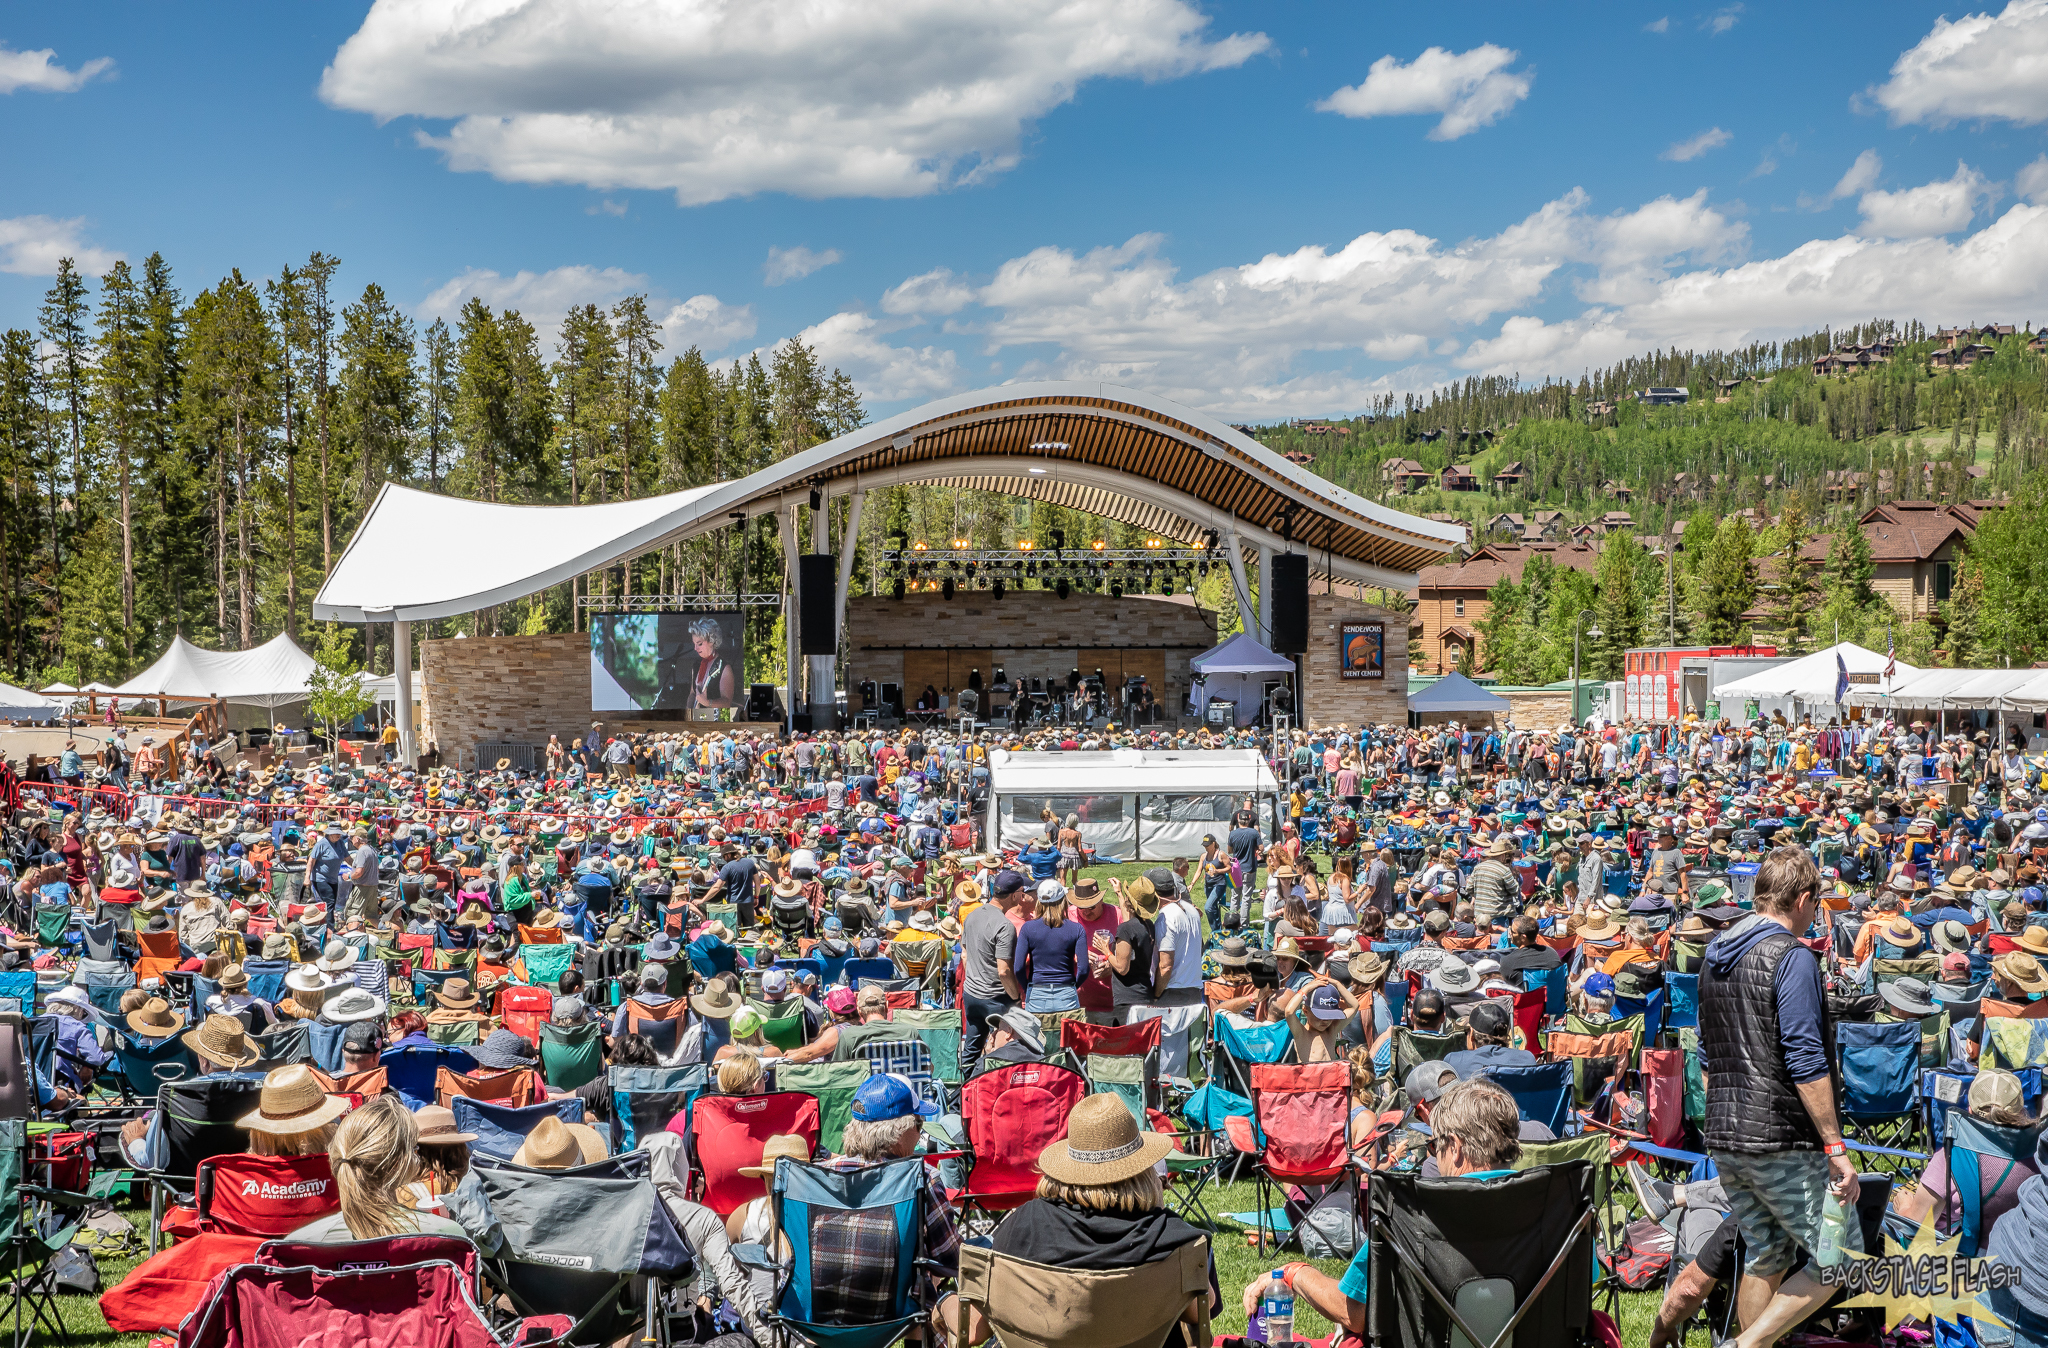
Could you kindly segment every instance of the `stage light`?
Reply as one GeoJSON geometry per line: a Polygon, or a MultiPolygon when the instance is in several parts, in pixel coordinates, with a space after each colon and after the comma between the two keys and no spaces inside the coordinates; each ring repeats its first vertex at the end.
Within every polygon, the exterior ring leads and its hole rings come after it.
{"type": "Polygon", "coordinates": [[[1033,540],[1027,538],[1018,540],[1016,546],[1020,551],[1030,552],[1036,546],[1033,540]]]}
{"type": "Polygon", "coordinates": [[[1097,539],[1092,541],[1090,545],[1091,549],[1098,552],[1106,549],[1107,545],[1105,540],[1097,539]]]}
{"type": "Polygon", "coordinates": [[[1023,568],[1025,577],[1034,578],[1038,575],[1038,564],[1034,561],[1028,561],[1023,568]]]}
{"type": "Polygon", "coordinates": [[[906,588],[906,582],[903,577],[899,576],[893,582],[893,597],[899,601],[905,598],[906,588]]]}
{"type": "Polygon", "coordinates": [[[1203,545],[1205,550],[1213,552],[1218,547],[1220,535],[1218,531],[1214,529],[1203,530],[1203,545]]]}
{"type": "Polygon", "coordinates": [[[824,499],[822,489],[814,485],[809,491],[809,503],[811,510],[818,511],[823,507],[824,499]]]}
{"type": "Polygon", "coordinates": [[[1156,538],[1146,539],[1144,545],[1146,548],[1157,549],[1163,546],[1163,540],[1156,538]]]}
{"type": "Polygon", "coordinates": [[[1124,591],[1122,583],[1120,581],[1112,583],[1110,591],[1112,597],[1116,599],[1120,599],[1124,597],[1124,591]]]}
{"type": "Polygon", "coordinates": [[[956,550],[964,550],[971,547],[971,539],[963,538],[955,538],[951,540],[951,546],[956,550]]]}
{"type": "Polygon", "coordinates": [[[1057,594],[1060,599],[1067,599],[1070,594],[1070,586],[1068,580],[1063,577],[1057,582],[1055,589],[1057,594]]]}
{"type": "Polygon", "coordinates": [[[923,552],[928,550],[928,544],[920,539],[911,546],[913,551],[923,552]]]}
{"type": "Polygon", "coordinates": [[[1003,578],[999,576],[993,581],[992,587],[993,597],[998,601],[1003,599],[1005,591],[1005,582],[1003,578]]]}
{"type": "Polygon", "coordinates": [[[956,587],[955,582],[951,577],[947,577],[942,583],[942,597],[951,602],[955,597],[956,587]]]}
{"type": "Polygon", "coordinates": [[[1054,528],[1049,531],[1050,545],[1056,553],[1064,550],[1065,532],[1062,528],[1054,528]]]}

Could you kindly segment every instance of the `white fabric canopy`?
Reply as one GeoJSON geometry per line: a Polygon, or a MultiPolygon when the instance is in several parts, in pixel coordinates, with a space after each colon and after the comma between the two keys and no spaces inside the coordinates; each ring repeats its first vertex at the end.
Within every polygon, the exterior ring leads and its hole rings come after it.
{"type": "Polygon", "coordinates": [[[45,697],[41,694],[0,682],[0,719],[42,722],[52,720],[64,710],[65,702],[45,697]]]}
{"type": "Polygon", "coordinates": [[[1866,688],[1852,692],[1850,704],[1868,706],[1889,706],[1932,709],[1998,709],[2017,691],[2038,680],[2043,672],[2030,669],[1982,670],[1933,669],[1917,672],[1913,677],[1899,681],[1885,694],[1866,688]]]}
{"type": "Polygon", "coordinates": [[[2030,676],[2026,681],[2008,690],[2002,700],[2002,706],[2009,710],[2032,712],[2048,711],[2048,670],[2026,670],[2030,676]]]}
{"type": "Polygon", "coordinates": [[[178,636],[163,656],[116,691],[124,695],[168,694],[173,702],[219,697],[230,703],[271,708],[308,699],[308,681],[316,662],[283,633],[269,642],[251,650],[235,652],[207,652],[178,636]]]}
{"type": "Polygon", "coordinates": [[[1850,702],[1863,701],[1859,694],[1881,693],[1919,674],[1921,670],[1897,660],[1894,677],[1887,683],[1881,680],[1889,657],[1846,641],[1770,668],[1753,672],[1715,689],[1713,696],[1723,702],[1746,699],[1792,699],[1814,703],[1836,703],[1840,672],[1844,667],[1851,674],[1877,674],[1881,683],[1851,685],[1850,702]]]}
{"type": "Polygon", "coordinates": [[[1240,632],[1207,651],[1190,659],[1191,668],[1204,675],[1277,673],[1292,673],[1295,669],[1294,662],[1269,650],[1248,633],[1240,632]]]}
{"type": "Polygon", "coordinates": [[[1257,750],[1151,751],[1120,749],[1106,752],[1019,753],[997,750],[990,754],[989,837],[1020,847],[1045,831],[1039,813],[1049,806],[1062,816],[1078,815],[1077,828],[1087,845],[1104,856],[1156,860],[1199,856],[1203,835],[1225,836],[1236,808],[1247,798],[1262,797],[1268,808],[1280,785],[1257,750]]]}
{"type": "Polygon", "coordinates": [[[70,685],[59,682],[47,686],[39,692],[44,695],[66,695],[75,693],[80,690],[70,685]]]}

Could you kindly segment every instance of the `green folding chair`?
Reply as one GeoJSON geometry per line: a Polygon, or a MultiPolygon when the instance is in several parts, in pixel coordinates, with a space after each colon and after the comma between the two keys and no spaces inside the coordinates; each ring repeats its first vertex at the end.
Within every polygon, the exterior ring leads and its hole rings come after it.
{"type": "Polygon", "coordinates": [[[440,1023],[429,1022],[426,1027],[428,1036],[434,1043],[449,1046],[472,1046],[480,1043],[480,1022],[471,1020],[462,1022],[440,1023]]]}
{"type": "Polygon", "coordinates": [[[956,1087],[964,1083],[958,1062],[961,1033],[961,1016],[959,1011],[950,1009],[897,1010],[891,1017],[892,1023],[912,1029],[930,1052],[935,1079],[956,1087]]]}
{"type": "Polygon", "coordinates": [[[1410,1071],[1424,1062],[1441,1060],[1450,1053],[1466,1047],[1468,1035],[1463,1029],[1442,1033],[1428,1033],[1397,1025],[1394,1032],[1393,1059],[1393,1080],[1404,1083],[1410,1071]]]}
{"type": "Polygon", "coordinates": [[[1121,1056],[1092,1054],[1083,1061],[1083,1068],[1091,1093],[1116,1095],[1129,1108],[1141,1131],[1152,1131],[1146,1110],[1146,1058],[1133,1055],[1121,1056]]]}
{"type": "Polygon", "coordinates": [[[605,1026],[594,1021],[572,1026],[557,1026],[549,1021],[539,1025],[539,1052],[545,1080],[555,1090],[572,1091],[604,1074],[605,1066],[603,1036],[605,1026]]]}
{"type": "Polygon", "coordinates": [[[871,1072],[870,1063],[857,1059],[844,1062],[821,1062],[779,1065],[775,1067],[775,1085],[778,1090],[804,1092],[819,1100],[821,1126],[820,1143],[827,1151],[839,1151],[855,1093],[871,1072]]]}
{"type": "Polygon", "coordinates": [[[786,1052],[801,1047],[805,1041],[804,1009],[801,998],[791,998],[779,1003],[768,1003],[749,998],[749,1004],[763,1016],[763,1034],[767,1041],[786,1052]]]}
{"type": "Polygon", "coordinates": [[[33,1340],[40,1329],[67,1345],[71,1342],[56,1305],[54,1280],[46,1276],[49,1264],[56,1254],[70,1244],[79,1227],[77,1221],[50,1234],[39,1228],[25,1199],[50,1192],[23,1184],[22,1169],[27,1146],[27,1121],[18,1119],[0,1120],[0,1249],[7,1276],[0,1292],[8,1298],[1,1320],[12,1320],[11,1342],[21,1346],[33,1340]]]}

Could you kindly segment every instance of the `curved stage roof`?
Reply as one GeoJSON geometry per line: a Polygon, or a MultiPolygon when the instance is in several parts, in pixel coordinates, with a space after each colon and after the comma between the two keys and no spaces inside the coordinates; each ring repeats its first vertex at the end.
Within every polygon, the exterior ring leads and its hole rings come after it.
{"type": "Polygon", "coordinates": [[[1209,416],[1151,394],[1090,381],[1006,385],[941,399],[814,447],[741,479],[633,501],[575,506],[529,506],[477,502],[386,484],[313,603],[315,619],[350,621],[439,618],[516,600],[572,578],[727,525],[732,511],[760,514],[807,498],[814,485],[835,494],[912,482],[936,482],[1054,502],[1139,526],[1186,544],[1199,544],[1203,530],[1235,531],[1243,547],[1284,549],[1279,518],[1292,502],[1294,547],[1309,553],[1314,574],[1406,589],[1420,568],[1438,561],[1464,539],[1461,528],[1404,514],[1338,488],[1209,416]]]}

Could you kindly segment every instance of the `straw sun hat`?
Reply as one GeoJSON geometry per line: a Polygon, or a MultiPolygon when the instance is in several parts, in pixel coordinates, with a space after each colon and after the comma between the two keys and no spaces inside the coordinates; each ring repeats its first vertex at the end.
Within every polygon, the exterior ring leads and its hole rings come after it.
{"type": "Polygon", "coordinates": [[[1119,1096],[1098,1094],[1085,1097],[1071,1112],[1067,1137],[1046,1148],[1037,1159],[1040,1171],[1059,1183],[1084,1186],[1104,1186],[1124,1181],[1149,1170],[1173,1150],[1173,1138],[1160,1134],[1140,1131],[1135,1118],[1119,1096]]]}
{"type": "Polygon", "coordinates": [[[593,1128],[584,1124],[565,1124],[557,1115],[545,1115],[513,1156],[513,1164],[535,1169],[562,1170],[605,1159],[608,1154],[605,1142],[593,1128]]]}
{"type": "Polygon", "coordinates": [[[801,1135],[772,1135],[765,1143],[761,1163],[738,1167],[737,1174],[755,1178],[765,1178],[773,1175],[778,1159],[787,1158],[800,1163],[808,1163],[812,1157],[810,1148],[801,1135]]]}
{"type": "Polygon", "coordinates": [[[349,1109],[349,1103],[344,1097],[328,1095],[308,1067],[303,1064],[292,1064],[272,1069],[264,1080],[257,1109],[237,1120],[236,1126],[248,1130],[276,1134],[293,1134],[309,1132],[337,1119],[349,1109]]]}

